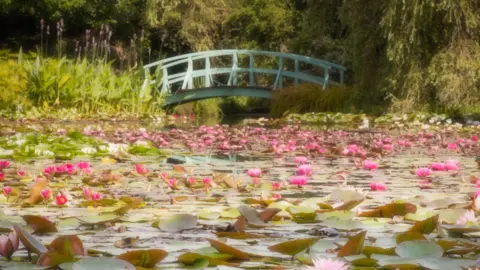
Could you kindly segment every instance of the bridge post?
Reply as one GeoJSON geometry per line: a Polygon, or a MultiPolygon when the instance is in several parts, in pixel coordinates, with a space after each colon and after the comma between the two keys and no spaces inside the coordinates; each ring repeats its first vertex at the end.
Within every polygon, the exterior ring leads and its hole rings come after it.
{"type": "Polygon", "coordinates": [[[330,78],[329,70],[330,68],[329,67],[325,67],[324,70],[324,80],[323,89],[327,89],[326,88],[329,82],[329,76],[330,78]]]}
{"type": "Polygon", "coordinates": [[[170,87],[169,88],[168,75],[168,71],[166,67],[163,68],[162,77],[162,88],[161,93],[163,94],[167,92],[170,87]]]}
{"type": "Polygon", "coordinates": [[[276,90],[278,85],[281,89],[283,86],[283,57],[281,56],[279,56],[279,69],[277,73],[277,77],[276,78],[273,89],[276,90]]]}
{"type": "Polygon", "coordinates": [[[235,52],[233,55],[233,65],[232,69],[233,75],[233,85],[236,86],[238,85],[238,74],[237,70],[238,66],[238,54],[235,52]]]}
{"type": "Polygon", "coordinates": [[[205,59],[205,78],[204,76],[205,82],[205,87],[211,87],[210,74],[211,70],[210,69],[210,58],[208,57],[206,58],[205,59]]]}
{"type": "MultiPolygon", "coordinates": [[[[297,60],[296,59],[294,63],[295,67],[295,73],[298,74],[299,70],[299,61],[297,60]]],[[[299,81],[298,77],[295,77],[295,85],[298,85],[299,83],[299,81]]]]}
{"type": "Polygon", "coordinates": [[[254,85],[254,57],[253,53],[250,53],[249,56],[249,70],[250,68],[249,75],[249,86],[253,87],[254,85]]]}
{"type": "Polygon", "coordinates": [[[192,89],[193,83],[192,75],[193,67],[193,63],[192,58],[190,55],[188,58],[188,65],[186,74],[182,85],[182,89],[192,89]]]}

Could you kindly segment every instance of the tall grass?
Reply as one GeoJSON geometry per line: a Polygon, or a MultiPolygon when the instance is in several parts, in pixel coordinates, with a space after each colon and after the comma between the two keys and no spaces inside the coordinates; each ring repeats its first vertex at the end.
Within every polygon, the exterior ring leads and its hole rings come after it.
{"type": "Polygon", "coordinates": [[[285,116],[291,113],[326,112],[343,112],[349,110],[348,106],[353,95],[352,90],[344,86],[330,85],[325,91],[321,86],[307,83],[281,89],[274,93],[273,99],[271,103],[271,114],[275,117],[285,116]]]}

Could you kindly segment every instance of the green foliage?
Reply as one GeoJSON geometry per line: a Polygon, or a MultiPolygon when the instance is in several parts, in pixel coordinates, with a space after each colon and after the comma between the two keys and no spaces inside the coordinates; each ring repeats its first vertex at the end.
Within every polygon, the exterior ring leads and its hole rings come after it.
{"type": "Polygon", "coordinates": [[[253,48],[257,49],[278,51],[283,43],[286,43],[294,33],[295,24],[294,19],[294,9],[290,1],[284,0],[238,0],[234,6],[226,23],[226,37],[225,44],[234,48],[253,48]]]}
{"type": "Polygon", "coordinates": [[[162,99],[158,92],[148,86],[143,86],[144,79],[140,70],[132,70],[117,74],[112,67],[112,63],[101,60],[89,61],[85,59],[77,61],[62,58],[58,60],[49,58],[45,59],[38,57],[34,60],[22,60],[17,63],[11,60],[0,62],[1,71],[0,78],[0,87],[5,94],[0,97],[0,108],[6,108],[12,104],[22,104],[46,109],[75,108],[82,114],[89,114],[102,112],[112,114],[120,112],[137,113],[155,113],[161,111],[162,99]]]}
{"type": "Polygon", "coordinates": [[[185,46],[192,48],[197,51],[206,50],[214,48],[215,41],[220,38],[218,34],[219,27],[226,18],[225,10],[227,8],[225,0],[146,0],[146,7],[145,11],[146,23],[150,26],[163,32],[161,37],[166,46],[174,50],[178,50],[185,46]]]}
{"type": "Polygon", "coordinates": [[[0,108],[12,109],[16,109],[16,105],[27,105],[29,102],[23,94],[26,90],[27,84],[25,77],[25,72],[19,64],[15,61],[12,60],[0,61],[0,92],[2,93],[0,96],[0,108]]]}
{"type": "Polygon", "coordinates": [[[271,107],[271,114],[277,117],[286,115],[292,113],[323,112],[338,112],[347,110],[346,106],[350,102],[349,98],[352,94],[352,89],[335,85],[331,86],[325,90],[320,86],[313,84],[302,84],[300,85],[294,86],[282,89],[275,93],[273,99],[271,107]]]}

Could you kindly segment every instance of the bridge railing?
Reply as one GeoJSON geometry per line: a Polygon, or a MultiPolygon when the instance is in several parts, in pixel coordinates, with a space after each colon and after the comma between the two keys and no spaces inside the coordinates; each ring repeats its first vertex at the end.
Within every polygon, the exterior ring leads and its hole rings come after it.
{"type": "Polygon", "coordinates": [[[194,78],[203,78],[204,88],[212,87],[214,83],[214,75],[228,74],[227,86],[237,86],[240,72],[248,74],[248,86],[253,87],[260,87],[256,83],[256,74],[269,74],[275,76],[274,85],[260,86],[266,88],[270,88],[274,90],[283,87],[285,77],[293,79],[295,84],[302,82],[309,82],[319,84],[325,87],[331,82],[344,84],[344,77],[345,67],[323,60],[295,54],[265,51],[245,50],[220,50],[216,51],[210,51],[193,53],[167,58],[144,66],[146,78],[145,84],[149,83],[161,89],[162,93],[167,93],[173,84],[181,83],[181,90],[194,89],[194,78]],[[276,58],[278,65],[277,69],[256,67],[255,59],[258,55],[276,58]],[[232,63],[231,67],[212,67],[212,58],[226,56],[232,57],[232,63]],[[323,75],[313,75],[305,72],[300,69],[302,64],[310,65],[318,69],[323,69],[323,75]],[[248,56],[248,67],[241,67],[238,59],[242,56],[248,56]],[[289,60],[294,62],[294,71],[286,70],[285,62],[289,60]],[[174,72],[172,70],[185,65],[187,70],[179,72],[174,72]],[[194,64],[199,61],[203,61],[203,68],[196,69],[194,64]],[[338,80],[334,81],[330,75],[333,72],[339,73],[338,80]],[[153,74],[151,70],[156,70],[153,74]]]}

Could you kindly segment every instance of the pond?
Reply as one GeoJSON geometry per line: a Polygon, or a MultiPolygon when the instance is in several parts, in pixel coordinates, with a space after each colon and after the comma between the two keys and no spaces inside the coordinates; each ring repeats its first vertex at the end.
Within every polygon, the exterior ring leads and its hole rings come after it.
{"type": "Polygon", "coordinates": [[[480,202],[475,199],[480,185],[477,128],[451,125],[428,126],[412,125],[359,130],[351,126],[328,128],[281,121],[254,120],[239,122],[235,125],[196,125],[190,121],[177,121],[169,124],[113,121],[87,122],[26,121],[1,123],[0,151],[1,161],[0,229],[6,234],[14,228],[23,244],[12,256],[12,261],[0,260],[1,269],[43,269],[28,261],[29,252],[39,266],[54,266],[60,269],[101,269],[105,263],[119,264],[118,269],[147,268],[172,269],[306,269],[314,261],[318,270],[321,263],[332,263],[327,269],[422,269],[462,269],[475,266],[479,251],[480,226],[475,215],[480,208],[480,202]],[[89,261],[86,256],[102,260],[89,261]]]}

